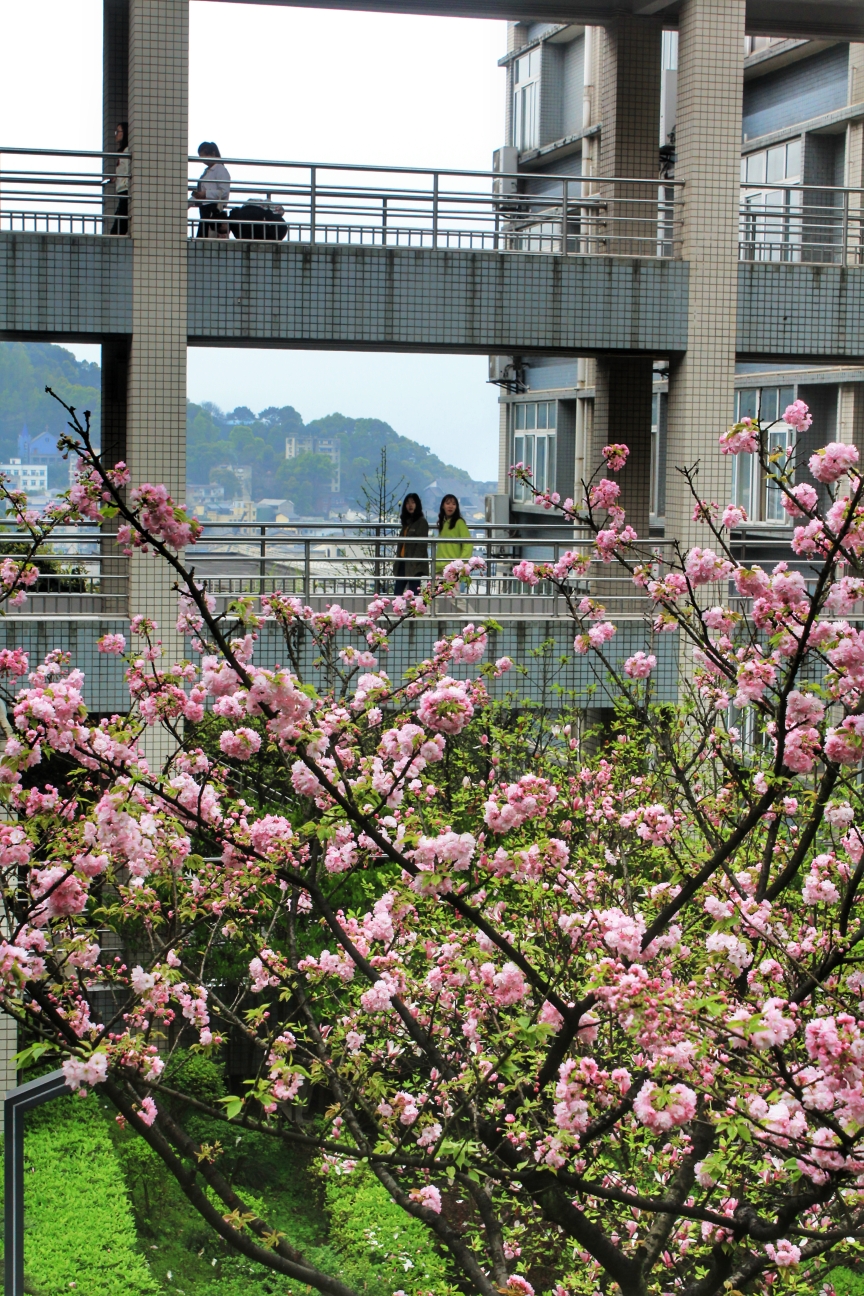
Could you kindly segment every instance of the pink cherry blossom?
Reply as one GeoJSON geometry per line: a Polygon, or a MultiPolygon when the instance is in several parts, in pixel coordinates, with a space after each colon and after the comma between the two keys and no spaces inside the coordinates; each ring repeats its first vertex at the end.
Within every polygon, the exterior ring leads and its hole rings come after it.
{"type": "Polygon", "coordinates": [[[810,473],[819,481],[828,484],[833,483],[856,466],[859,460],[859,452],[855,446],[834,442],[817,451],[809,460],[810,473]]]}

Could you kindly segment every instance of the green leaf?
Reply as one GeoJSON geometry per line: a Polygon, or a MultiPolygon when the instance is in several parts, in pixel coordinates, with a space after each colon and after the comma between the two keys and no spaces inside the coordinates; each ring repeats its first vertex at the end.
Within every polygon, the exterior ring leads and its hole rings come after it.
{"type": "Polygon", "coordinates": [[[225,1106],[227,1119],[231,1120],[237,1117],[242,1110],[244,1103],[243,1097],[235,1095],[227,1095],[216,1100],[225,1106]]]}
{"type": "Polygon", "coordinates": [[[17,1053],[12,1059],[15,1069],[23,1069],[32,1064],[37,1062],[45,1055],[54,1051],[54,1045],[47,1042],[37,1042],[17,1053]]]}

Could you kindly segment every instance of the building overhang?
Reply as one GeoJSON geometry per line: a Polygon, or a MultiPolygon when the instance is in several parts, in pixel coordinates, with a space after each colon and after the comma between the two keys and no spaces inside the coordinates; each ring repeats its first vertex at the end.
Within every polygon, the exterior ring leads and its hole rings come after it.
{"type": "MultiPolygon", "coordinates": [[[[676,27],[682,0],[239,0],[243,3],[295,4],[307,8],[324,8],[442,16],[584,24],[606,26],[624,13],[648,17],[660,17],[671,27],[676,27]]],[[[860,0],[746,0],[746,29],[748,34],[818,39],[823,37],[864,42],[864,6],[860,0]]]]}

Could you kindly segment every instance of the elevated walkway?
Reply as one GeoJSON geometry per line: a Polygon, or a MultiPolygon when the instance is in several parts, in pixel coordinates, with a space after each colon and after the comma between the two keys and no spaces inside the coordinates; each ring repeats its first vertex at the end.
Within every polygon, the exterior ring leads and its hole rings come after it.
{"type": "MultiPolygon", "coordinates": [[[[370,247],[197,241],[188,245],[188,338],[190,345],[359,349],[480,353],[676,354],[687,350],[688,263],[675,259],[370,247]]],[[[0,232],[0,339],[96,342],[132,333],[132,240],[83,235],[0,232]]],[[[864,266],[763,262],[739,264],[737,352],[739,359],[858,364],[864,359],[864,266]]]]}

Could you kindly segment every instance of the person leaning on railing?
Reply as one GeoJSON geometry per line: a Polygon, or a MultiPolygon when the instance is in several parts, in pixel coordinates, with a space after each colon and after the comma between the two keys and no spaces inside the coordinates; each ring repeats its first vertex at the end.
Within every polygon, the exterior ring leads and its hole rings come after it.
{"type": "Polygon", "coordinates": [[[429,533],[428,521],[424,516],[422,502],[418,494],[411,492],[404,499],[401,511],[400,543],[397,547],[397,559],[394,565],[395,591],[397,598],[408,590],[419,595],[421,580],[429,575],[428,548],[425,539],[429,533]]]}
{"type": "Polygon", "coordinates": [[[458,559],[468,561],[473,553],[473,546],[467,525],[461,514],[457,497],[450,493],[442,498],[438,522],[439,541],[435,547],[436,573],[440,574],[449,563],[458,559]]]}
{"type": "Polygon", "coordinates": [[[129,203],[130,159],[128,151],[128,123],[120,122],[115,127],[114,138],[117,152],[124,155],[118,159],[113,179],[115,195],[117,199],[115,218],[110,231],[110,235],[127,235],[129,231],[129,203]]]}
{"type": "Polygon", "coordinates": [[[200,158],[213,159],[204,171],[190,197],[189,206],[199,206],[200,217],[197,238],[211,238],[227,240],[229,236],[229,227],[224,215],[230,193],[230,174],[221,160],[221,155],[216,143],[206,140],[199,146],[198,153],[200,158]]]}

